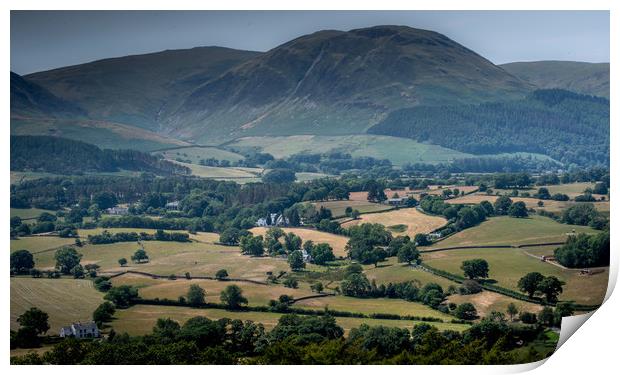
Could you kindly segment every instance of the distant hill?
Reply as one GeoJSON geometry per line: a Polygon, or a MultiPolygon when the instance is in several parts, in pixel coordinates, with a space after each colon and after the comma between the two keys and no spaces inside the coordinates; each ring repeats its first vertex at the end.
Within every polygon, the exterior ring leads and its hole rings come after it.
{"type": "Polygon", "coordinates": [[[11,116],[58,117],[69,116],[74,117],[84,116],[85,112],[75,104],[56,96],[36,83],[29,80],[13,72],[10,73],[11,116]]]}
{"type": "Polygon", "coordinates": [[[45,136],[11,136],[10,143],[11,171],[25,171],[44,172],[64,174],[72,174],[90,172],[115,172],[121,169],[128,170],[150,172],[161,175],[182,174],[190,174],[188,168],[179,165],[145,153],[133,150],[102,150],[95,146],[87,143],[62,138],[45,136]]]}
{"type": "Polygon", "coordinates": [[[506,71],[540,88],[559,88],[581,93],[609,98],[610,94],[610,67],[609,63],[592,63],[565,61],[538,61],[536,62],[518,62],[499,65],[506,71]]]}
{"type": "Polygon", "coordinates": [[[466,104],[523,97],[533,86],[509,74],[481,56],[441,34],[430,31],[398,26],[377,26],[348,32],[331,30],[321,31],[292,40],[233,68],[219,77],[204,84],[190,95],[176,113],[163,121],[173,134],[187,134],[202,142],[227,139],[250,135],[282,135],[303,134],[330,135],[362,133],[394,109],[419,105],[466,104]]]}
{"type": "Polygon", "coordinates": [[[181,100],[201,84],[215,78],[232,67],[257,55],[257,52],[243,51],[219,47],[199,47],[191,49],[169,50],[156,53],[113,58],[26,75],[28,80],[44,87],[54,94],[83,108],[91,118],[121,123],[159,132],[159,120],[168,113],[175,110],[181,100]]]}
{"type": "Polygon", "coordinates": [[[368,133],[410,138],[473,154],[498,154],[504,152],[527,152],[543,154],[567,164],[591,165],[595,164],[609,165],[609,138],[610,134],[609,101],[603,98],[578,94],[559,89],[537,90],[525,99],[519,101],[490,103],[474,105],[430,107],[426,106],[414,107],[393,112],[383,121],[370,129],[368,133]]]}

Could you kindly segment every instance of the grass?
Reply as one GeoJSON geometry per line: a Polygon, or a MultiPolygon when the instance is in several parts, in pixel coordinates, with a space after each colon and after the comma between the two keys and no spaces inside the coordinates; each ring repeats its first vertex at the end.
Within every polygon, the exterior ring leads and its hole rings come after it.
{"type": "Polygon", "coordinates": [[[243,290],[243,294],[248,300],[250,305],[258,306],[256,305],[264,306],[268,304],[269,300],[273,299],[277,300],[280,295],[290,295],[296,298],[313,294],[307,284],[301,282],[299,288],[295,289],[285,287],[281,284],[260,285],[246,282],[230,281],[202,280],[188,280],[183,278],[175,280],[155,279],[149,277],[127,274],[113,279],[113,286],[124,285],[132,285],[139,288],[139,295],[144,298],[152,299],[156,298],[177,300],[181,296],[186,296],[189,286],[193,284],[199,284],[206,292],[206,301],[220,303],[220,293],[226,286],[234,284],[239,286],[243,290]]]}
{"type": "Polygon", "coordinates": [[[369,280],[375,279],[377,284],[395,283],[413,280],[418,280],[423,285],[429,283],[437,283],[445,290],[451,285],[455,285],[455,283],[447,279],[402,263],[398,263],[396,257],[392,257],[383,262],[379,263],[379,267],[374,267],[374,265],[365,266],[364,272],[367,276],[369,280]]]}
{"type": "Polygon", "coordinates": [[[608,270],[588,276],[580,276],[578,270],[563,269],[526,254],[523,249],[511,248],[479,249],[451,250],[423,254],[423,262],[431,266],[454,274],[463,275],[461,265],[464,260],[479,258],[485,259],[489,265],[489,279],[496,280],[498,286],[518,291],[517,284],[520,278],[530,272],[538,272],[546,276],[554,276],[567,283],[563,286],[564,291],[560,296],[560,300],[570,300],[584,304],[597,304],[602,302],[606,291],[608,279],[608,270]]]}
{"type": "Polygon", "coordinates": [[[32,253],[38,253],[46,250],[58,248],[63,246],[70,245],[75,243],[75,239],[71,238],[66,238],[47,236],[31,236],[27,237],[20,237],[17,239],[10,239],[10,248],[11,252],[23,249],[30,251],[32,253]]]}
{"type": "MultiPolygon", "coordinates": [[[[348,241],[347,237],[311,229],[303,228],[282,228],[286,233],[291,232],[301,237],[302,241],[312,240],[315,243],[328,243],[333,249],[335,256],[346,256],[345,247],[348,241]]],[[[268,228],[262,227],[256,227],[249,230],[255,235],[262,235],[264,236],[268,228]]]]}
{"type": "Polygon", "coordinates": [[[236,180],[248,182],[256,182],[260,180],[260,174],[264,171],[260,168],[252,168],[254,169],[247,168],[225,167],[213,167],[196,164],[184,163],[175,161],[175,163],[188,167],[191,171],[192,175],[205,178],[210,178],[224,180],[236,180]]]}
{"type": "Polygon", "coordinates": [[[279,136],[247,137],[241,138],[227,145],[230,149],[239,150],[258,150],[272,154],[275,158],[282,158],[299,153],[326,153],[332,150],[336,150],[350,154],[355,157],[368,156],[380,159],[388,159],[395,165],[402,165],[408,163],[441,163],[469,156],[464,153],[434,145],[420,143],[410,139],[394,137],[374,135],[317,136],[313,135],[294,135],[292,136],[279,136]]]}
{"type": "Polygon", "coordinates": [[[398,225],[402,225],[406,226],[406,230],[393,231],[395,235],[407,235],[413,238],[418,233],[429,233],[438,228],[446,224],[447,220],[442,217],[423,214],[415,208],[407,208],[394,211],[361,215],[359,220],[354,220],[343,224],[344,228],[365,223],[377,223],[382,224],[388,228],[398,225]]]}
{"type": "MultiPolygon", "coordinates": [[[[523,197],[511,197],[513,202],[522,201],[526,204],[527,208],[530,208],[538,210],[544,210],[552,212],[559,213],[568,208],[579,203],[574,201],[563,201],[545,200],[541,201],[545,204],[541,207],[538,206],[539,199],[523,197]]],[[[494,203],[498,196],[494,195],[488,195],[480,193],[477,193],[453,199],[448,200],[445,202],[452,204],[477,204],[485,200],[494,203]]],[[[610,211],[610,204],[609,200],[592,202],[597,210],[604,213],[610,211]]]]}
{"type": "MultiPolygon", "coordinates": [[[[95,263],[101,266],[101,272],[117,272],[125,270],[135,270],[163,275],[177,274],[182,276],[186,271],[197,276],[214,276],[219,269],[226,269],[230,277],[254,279],[264,281],[268,270],[275,273],[281,270],[288,271],[289,267],[285,259],[265,257],[250,257],[241,254],[239,248],[196,242],[184,243],[174,242],[146,241],[142,243],[150,259],[148,263],[137,264],[131,263],[125,267],[120,267],[117,260],[123,257],[130,259],[131,255],[140,247],[137,243],[127,242],[99,245],[86,245],[78,249],[79,253],[83,254],[82,264],[95,263]]],[[[35,262],[38,268],[52,268],[55,264],[53,251],[35,254],[35,262]]]]}
{"type": "Polygon", "coordinates": [[[514,304],[520,312],[525,311],[537,313],[542,309],[541,305],[526,302],[511,298],[501,294],[488,291],[483,291],[479,293],[471,295],[460,295],[458,294],[452,295],[447,298],[447,302],[452,303],[461,304],[467,302],[471,303],[475,306],[480,318],[487,316],[491,311],[497,311],[506,314],[507,308],[510,303],[514,303],[514,304]]]}
{"type": "MultiPolygon", "coordinates": [[[[125,310],[118,310],[112,325],[116,332],[121,333],[125,332],[134,335],[141,335],[150,333],[157,320],[161,318],[170,318],[182,323],[193,317],[204,316],[213,319],[220,319],[224,318],[237,319],[245,321],[249,320],[262,323],[268,331],[274,328],[282,314],[265,312],[237,312],[218,309],[195,309],[184,307],[138,305],[125,310]]],[[[338,317],[336,322],[348,332],[353,328],[358,328],[361,324],[378,325],[406,328],[410,329],[421,322],[402,320],[387,320],[356,318],[342,318],[338,317]]],[[[468,325],[447,323],[435,323],[430,323],[441,330],[451,330],[462,331],[468,328],[468,325]]]]}
{"type": "Polygon", "coordinates": [[[212,158],[219,160],[226,160],[233,162],[244,159],[244,156],[230,151],[221,149],[216,147],[204,146],[200,147],[192,146],[190,147],[186,147],[175,149],[155,152],[164,156],[164,158],[174,160],[178,158],[186,160],[191,160],[193,164],[198,164],[200,160],[212,158]]]}
{"type": "Polygon", "coordinates": [[[49,314],[50,334],[57,334],[61,326],[77,321],[92,320],[92,313],[103,300],[103,294],[95,290],[90,280],[60,279],[41,279],[14,277],[10,279],[10,303],[11,329],[18,329],[17,317],[31,307],[36,307],[49,314]]]}
{"type": "Polygon", "coordinates": [[[489,245],[514,245],[553,242],[562,242],[566,240],[569,233],[596,233],[597,231],[589,227],[563,224],[557,222],[549,218],[537,215],[534,215],[527,218],[513,218],[506,216],[493,217],[483,222],[479,225],[459,232],[433,245],[429,248],[440,248],[456,246],[489,245]]]}
{"type": "Polygon", "coordinates": [[[369,202],[365,200],[348,200],[334,201],[314,202],[314,205],[318,208],[322,206],[330,210],[331,210],[333,216],[336,217],[344,216],[346,208],[350,207],[355,210],[357,210],[361,213],[369,213],[386,210],[390,208],[390,206],[382,204],[377,203],[369,202]]]}
{"type": "Polygon", "coordinates": [[[55,215],[55,211],[41,209],[35,208],[20,209],[18,208],[11,208],[10,211],[10,215],[11,217],[15,216],[19,216],[22,220],[27,219],[38,218],[41,214],[45,212],[50,213],[55,215]]]}

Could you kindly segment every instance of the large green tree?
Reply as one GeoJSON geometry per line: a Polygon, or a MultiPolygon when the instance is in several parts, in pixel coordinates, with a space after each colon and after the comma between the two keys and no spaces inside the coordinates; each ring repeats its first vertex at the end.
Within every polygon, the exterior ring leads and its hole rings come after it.
{"type": "Polygon", "coordinates": [[[80,254],[73,248],[66,247],[61,249],[57,250],[54,257],[56,261],[56,269],[60,272],[64,274],[70,274],[73,268],[80,264],[80,261],[82,257],[82,254],[80,254]]]}
{"type": "Polygon", "coordinates": [[[472,259],[470,260],[463,261],[461,268],[463,271],[465,276],[471,279],[488,278],[489,266],[487,261],[483,259],[472,259]]]}

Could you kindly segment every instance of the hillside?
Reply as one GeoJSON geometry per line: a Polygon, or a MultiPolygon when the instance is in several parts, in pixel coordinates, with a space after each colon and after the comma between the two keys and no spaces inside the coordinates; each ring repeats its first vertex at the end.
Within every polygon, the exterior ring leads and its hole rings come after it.
{"type": "Polygon", "coordinates": [[[121,169],[156,173],[161,175],[180,174],[188,174],[190,170],[175,163],[163,160],[149,154],[131,150],[102,150],[93,145],[77,141],[55,137],[41,136],[11,136],[10,143],[11,171],[21,171],[44,172],[63,174],[71,174],[89,172],[115,172],[121,169]]]}
{"type": "Polygon", "coordinates": [[[203,142],[209,142],[253,135],[289,135],[298,134],[337,135],[361,133],[380,120],[391,110],[418,105],[461,104],[522,97],[534,87],[509,74],[474,52],[442,35],[431,31],[395,26],[377,26],[348,32],[329,30],[303,36],[277,47],[238,66],[195,90],[185,101],[178,111],[165,122],[172,133],[185,135],[203,142]]]}
{"type": "Polygon", "coordinates": [[[84,111],[74,104],[58,97],[36,83],[26,79],[18,74],[11,72],[10,79],[11,116],[59,117],[66,116],[80,117],[84,115],[84,111]]]}
{"type": "Polygon", "coordinates": [[[199,47],[191,49],[169,50],[155,53],[107,59],[27,75],[27,79],[44,87],[54,94],[78,105],[86,111],[91,118],[122,123],[147,129],[153,131],[159,131],[159,119],[175,109],[179,99],[183,98],[197,86],[216,77],[230,68],[258,54],[250,51],[243,51],[219,47],[199,47]]]}
{"type": "Polygon", "coordinates": [[[610,91],[610,67],[609,63],[592,63],[565,61],[538,61],[534,62],[517,62],[500,65],[499,66],[511,74],[531,83],[539,88],[561,88],[579,93],[605,97],[609,99],[610,91]]]}
{"type": "Polygon", "coordinates": [[[524,100],[500,103],[486,103],[478,105],[432,107],[426,106],[414,107],[393,112],[383,121],[370,129],[368,133],[411,138],[421,142],[428,142],[472,154],[495,154],[505,152],[528,152],[544,154],[564,163],[574,163],[582,165],[602,164],[609,165],[609,101],[602,98],[577,94],[567,91],[554,89],[536,91],[524,100]]]}

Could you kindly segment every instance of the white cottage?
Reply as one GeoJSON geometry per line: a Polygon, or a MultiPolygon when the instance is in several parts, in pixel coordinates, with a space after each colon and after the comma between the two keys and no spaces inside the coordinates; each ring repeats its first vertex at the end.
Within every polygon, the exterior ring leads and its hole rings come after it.
{"type": "Polygon", "coordinates": [[[59,333],[60,337],[74,337],[79,339],[88,338],[96,338],[100,337],[100,333],[96,324],[93,320],[89,322],[81,322],[73,323],[69,326],[62,327],[59,333]]]}

